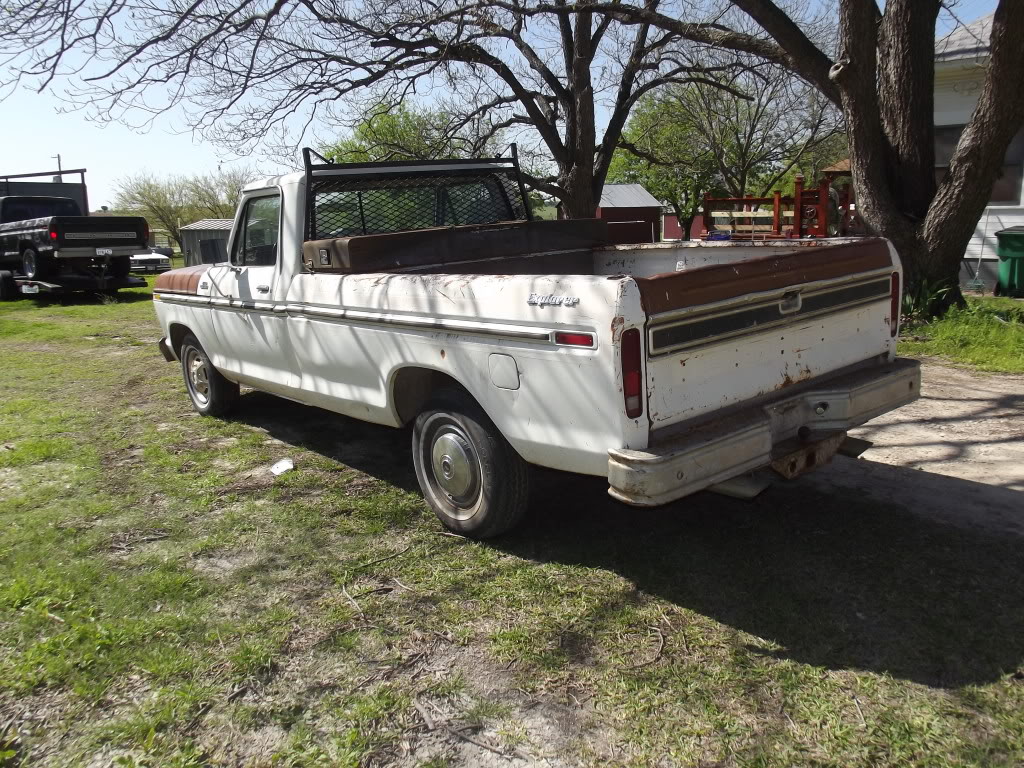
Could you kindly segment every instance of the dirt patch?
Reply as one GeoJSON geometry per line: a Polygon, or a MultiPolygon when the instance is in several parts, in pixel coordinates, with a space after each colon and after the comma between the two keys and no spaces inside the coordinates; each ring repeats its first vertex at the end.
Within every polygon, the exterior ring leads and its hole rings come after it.
{"type": "Polygon", "coordinates": [[[500,666],[478,649],[451,646],[440,649],[415,674],[422,679],[457,677],[465,682],[465,690],[460,696],[450,699],[422,695],[417,697],[417,718],[425,727],[418,738],[409,742],[408,752],[395,764],[411,768],[434,758],[447,759],[450,765],[469,766],[542,765],[559,766],[578,765],[577,761],[566,762],[566,756],[573,754],[584,744],[599,746],[594,712],[588,701],[575,701],[556,692],[530,693],[523,689],[514,672],[500,666]],[[500,713],[478,721],[466,715],[476,702],[483,702],[500,713]]]}
{"type": "MultiPolygon", "coordinates": [[[[18,471],[13,468],[2,467],[0,470],[0,491],[7,492],[17,490],[21,484],[18,471]]],[[[3,450],[7,446],[2,446],[0,450],[3,450]]]]}
{"type": "Polygon", "coordinates": [[[202,574],[218,579],[226,579],[240,569],[255,566],[261,558],[258,553],[250,551],[241,552],[219,553],[214,555],[199,557],[194,560],[193,567],[202,574]]]}
{"type": "Polygon", "coordinates": [[[252,730],[241,732],[234,728],[215,731],[201,741],[214,764],[245,766],[256,766],[271,765],[274,755],[286,746],[288,739],[288,732],[278,724],[266,724],[252,730]]]}
{"type": "Polygon", "coordinates": [[[170,534],[166,531],[161,529],[151,529],[147,530],[123,530],[112,534],[110,542],[110,549],[117,556],[124,557],[129,555],[143,545],[159,542],[169,538],[170,534]]]}

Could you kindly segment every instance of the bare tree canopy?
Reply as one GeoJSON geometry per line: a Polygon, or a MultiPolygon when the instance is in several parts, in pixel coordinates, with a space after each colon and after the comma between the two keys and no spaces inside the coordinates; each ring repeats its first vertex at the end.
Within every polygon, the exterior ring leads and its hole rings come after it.
{"type": "Polygon", "coordinates": [[[325,116],[340,120],[362,113],[358,101],[395,107],[410,97],[423,97],[458,117],[452,131],[472,124],[475,136],[522,130],[536,137],[536,150],[553,162],[553,173],[533,175],[532,186],[559,199],[569,216],[590,216],[629,111],[643,95],[664,85],[711,81],[728,87],[713,51],[734,51],[785,68],[807,82],[843,112],[850,138],[851,165],[861,209],[870,228],[896,242],[913,281],[952,288],[945,296],[957,300],[956,277],[960,258],[1002,166],[1005,151],[1024,121],[1024,102],[1015,91],[1024,72],[1024,1],[1000,0],[995,12],[981,95],[940,182],[935,179],[933,137],[934,37],[942,0],[887,0],[882,11],[873,0],[838,0],[838,37],[834,46],[818,42],[822,16],[810,20],[796,13],[810,4],[747,0],[659,0],[569,3],[563,0],[105,0],[60,3],[11,0],[0,19],[0,56],[6,65],[6,86],[50,87],[60,80],[70,101],[90,108],[100,119],[136,120],[184,104],[193,128],[238,148],[294,132],[325,116]]]}
{"type": "Polygon", "coordinates": [[[663,119],[693,126],[695,134],[700,136],[714,159],[718,176],[727,192],[736,197],[747,195],[763,196],[769,194],[807,154],[842,131],[841,112],[812,87],[785,70],[774,65],[757,65],[753,62],[733,80],[733,86],[748,98],[741,99],[729,92],[700,83],[686,86],[669,86],[659,91],[659,98],[665,102],[663,119]]]}
{"type": "MultiPolygon", "coordinates": [[[[728,83],[710,76],[724,68],[696,64],[675,30],[657,30],[646,24],[621,24],[608,12],[566,14],[565,0],[556,0],[550,12],[541,5],[509,0],[152,0],[98,0],[94,2],[41,4],[36,0],[11,0],[0,20],[0,52],[12,73],[7,85],[20,81],[37,88],[67,82],[66,98],[88,106],[100,119],[136,120],[183,104],[193,127],[238,149],[277,135],[297,135],[315,119],[344,120],[371,103],[394,109],[411,97],[429,98],[453,118],[449,127],[455,133],[473,125],[473,134],[485,139],[510,129],[529,132],[539,155],[553,162],[553,172],[530,179],[534,187],[560,199],[570,216],[591,215],[629,109],[647,92],[662,85],[704,81],[728,88],[728,83]],[[597,122],[607,126],[598,137],[597,122]]],[[[708,25],[688,25],[693,38],[703,29],[708,25]]],[[[643,8],[655,11],[660,0],[648,0],[643,8]]]]}

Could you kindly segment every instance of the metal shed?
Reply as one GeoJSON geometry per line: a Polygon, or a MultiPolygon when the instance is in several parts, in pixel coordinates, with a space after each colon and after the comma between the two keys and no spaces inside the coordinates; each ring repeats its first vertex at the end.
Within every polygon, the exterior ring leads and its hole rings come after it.
{"type": "Polygon", "coordinates": [[[662,229],[661,225],[663,208],[662,204],[640,184],[605,184],[595,216],[609,222],[609,236],[612,243],[630,243],[657,242],[662,239],[662,229]]]}
{"type": "Polygon", "coordinates": [[[181,240],[183,255],[187,266],[200,264],[211,259],[215,261],[225,260],[227,243],[233,222],[231,219],[205,219],[191,223],[180,228],[181,240]],[[211,241],[211,244],[205,247],[208,255],[204,260],[202,241],[211,241]]]}

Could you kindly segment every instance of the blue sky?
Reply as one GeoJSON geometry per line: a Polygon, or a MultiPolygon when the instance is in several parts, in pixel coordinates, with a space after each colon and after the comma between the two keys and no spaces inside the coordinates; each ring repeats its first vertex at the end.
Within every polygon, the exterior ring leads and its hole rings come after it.
{"type": "MultiPolygon", "coordinates": [[[[59,99],[49,93],[39,94],[22,89],[0,104],[0,111],[4,115],[0,136],[3,153],[0,159],[0,173],[16,173],[51,170],[57,163],[50,157],[60,152],[64,168],[86,167],[92,207],[112,203],[117,178],[142,170],[150,171],[158,175],[202,173],[216,170],[218,162],[246,162],[188,133],[179,133],[185,127],[181,115],[165,115],[145,134],[119,124],[100,125],[88,121],[82,112],[60,113],[63,107],[59,99]]],[[[993,10],[997,0],[957,0],[953,10],[962,21],[969,22],[993,10]]],[[[276,169],[261,158],[253,158],[252,164],[269,172],[276,169]]],[[[953,21],[944,15],[940,23],[939,34],[950,31],[953,21]]]]}

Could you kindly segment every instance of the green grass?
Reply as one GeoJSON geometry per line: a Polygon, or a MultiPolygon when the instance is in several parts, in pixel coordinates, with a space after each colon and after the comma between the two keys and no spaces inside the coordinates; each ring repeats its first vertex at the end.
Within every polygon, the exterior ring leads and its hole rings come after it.
{"type": "Polygon", "coordinates": [[[964,309],[953,308],[942,319],[903,330],[900,345],[900,354],[938,356],[957,363],[970,365],[984,371],[1011,373],[1024,373],[1024,302],[1005,298],[971,298],[964,309]]]}
{"type": "Polygon", "coordinates": [[[1024,762],[1024,552],[1018,542],[979,529],[955,530],[889,506],[782,485],[749,504],[703,494],[657,512],[627,509],[610,502],[600,481],[538,472],[536,502],[525,528],[497,542],[477,543],[443,535],[414,488],[406,433],[367,425],[257,393],[246,393],[234,420],[201,419],[189,410],[176,366],[162,362],[150,303],[130,299],[113,304],[84,300],[0,304],[0,729],[0,766],[116,764],[126,766],[377,766],[399,762],[435,766],[475,764],[497,757],[441,726],[504,751],[570,765],[873,766],[1012,766],[1024,762]],[[265,468],[287,455],[296,469],[275,479],[265,468]],[[428,733],[421,708],[438,729],[428,733]]]}

